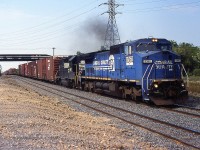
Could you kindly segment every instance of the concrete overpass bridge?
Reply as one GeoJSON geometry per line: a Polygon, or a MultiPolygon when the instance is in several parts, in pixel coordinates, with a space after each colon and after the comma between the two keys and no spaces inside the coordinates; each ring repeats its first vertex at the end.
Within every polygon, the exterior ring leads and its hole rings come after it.
{"type": "Polygon", "coordinates": [[[33,61],[44,58],[49,57],[50,57],[50,55],[44,54],[0,54],[0,61],[33,61]]]}

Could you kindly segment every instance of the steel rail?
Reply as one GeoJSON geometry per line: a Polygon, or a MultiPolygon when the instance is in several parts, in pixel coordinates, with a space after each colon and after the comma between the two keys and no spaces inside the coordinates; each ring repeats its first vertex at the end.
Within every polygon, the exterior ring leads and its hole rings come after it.
{"type": "Polygon", "coordinates": [[[192,113],[179,110],[167,108],[163,108],[163,109],[167,109],[166,110],[178,113],[186,115],[193,117],[200,118],[200,115],[192,113]]]}
{"type": "Polygon", "coordinates": [[[199,108],[191,107],[183,105],[176,104],[173,106],[177,106],[181,108],[185,108],[190,110],[194,110],[200,112],[200,109],[199,108]]]}

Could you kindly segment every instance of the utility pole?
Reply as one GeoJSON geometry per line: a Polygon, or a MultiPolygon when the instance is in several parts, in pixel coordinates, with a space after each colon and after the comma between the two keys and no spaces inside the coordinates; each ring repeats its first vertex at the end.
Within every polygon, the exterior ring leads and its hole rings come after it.
{"type": "Polygon", "coordinates": [[[2,66],[0,64],[0,75],[1,77],[2,70],[2,66]]]}
{"type": "Polygon", "coordinates": [[[51,48],[53,49],[53,55],[54,57],[54,53],[56,48],[55,47],[51,48]]]}
{"type": "Polygon", "coordinates": [[[123,4],[118,4],[114,1],[116,0],[108,0],[108,3],[103,3],[98,6],[104,5],[108,5],[108,11],[101,14],[103,14],[108,13],[109,15],[108,23],[107,26],[105,39],[104,43],[104,47],[109,50],[110,46],[121,43],[119,34],[116,21],[115,17],[117,14],[121,14],[120,12],[116,12],[116,8],[120,6],[123,6],[123,4]]]}

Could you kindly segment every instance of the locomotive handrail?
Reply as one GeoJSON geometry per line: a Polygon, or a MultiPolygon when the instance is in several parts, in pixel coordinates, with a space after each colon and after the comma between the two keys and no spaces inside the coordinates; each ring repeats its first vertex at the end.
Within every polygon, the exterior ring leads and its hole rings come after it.
{"type": "Polygon", "coordinates": [[[147,89],[150,90],[148,84],[149,77],[153,68],[153,66],[156,64],[153,64],[151,68],[147,77],[147,89]]]}
{"type": "Polygon", "coordinates": [[[148,65],[142,78],[142,90],[145,92],[143,84],[144,82],[144,78],[146,74],[148,69],[150,66],[151,65],[148,65]]]}
{"type": "MultiPolygon", "coordinates": [[[[147,80],[146,85],[147,90],[151,90],[149,88],[149,77],[152,72],[152,70],[155,65],[155,63],[153,64],[152,65],[149,72],[147,77],[146,80],[147,80]]],[[[186,77],[186,86],[189,87],[189,81],[188,83],[189,79],[188,75],[183,64],[180,65],[182,66],[184,73],[185,71],[186,77]]],[[[144,84],[143,86],[144,82],[144,79],[150,66],[149,64],[142,78],[142,88],[145,93],[144,84]]],[[[182,72],[181,73],[182,75],[182,72]]]]}
{"type": "Polygon", "coordinates": [[[184,71],[186,75],[186,86],[189,87],[189,78],[185,68],[183,64],[181,64],[184,71]]]}

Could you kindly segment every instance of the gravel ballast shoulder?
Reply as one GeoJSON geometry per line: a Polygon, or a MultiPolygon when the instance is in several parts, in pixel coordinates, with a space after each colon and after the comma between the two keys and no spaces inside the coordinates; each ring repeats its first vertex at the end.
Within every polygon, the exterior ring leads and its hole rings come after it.
{"type": "MultiPolygon", "coordinates": [[[[109,118],[100,114],[96,115],[90,115],[91,112],[84,110],[84,107],[74,104],[64,103],[58,98],[52,97],[40,90],[35,93],[30,89],[31,85],[24,87],[24,85],[8,76],[0,78],[0,119],[0,149],[7,149],[11,150],[22,149],[169,149],[160,143],[150,143],[148,140],[142,139],[140,135],[135,134],[133,128],[117,128],[114,122],[109,118]]],[[[149,135],[144,137],[148,139],[149,135]]],[[[121,123],[122,127],[123,123],[121,123]]]]}
{"type": "MultiPolygon", "coordinates": [[[[160,118],[164,120],[169,122],[173,122],[174,124],[181,125],[184,127],[188,126],[195,129],[199,130],[199,120],[195,121],[195,119],[189,117],[185,118],[185,116],[179,115],[177,116],[176,114],[170,113],[165,110],[133,103],[127,101],[110,98],[92,93],[85,92],[77,90],[64,88],[59,86],[53,85],[51,86],[58,89],[66,90],[64,91],[79,95],[92,98],[98,101],[102,101],[106,103],[110,103],[111,105],[118,106],[125,109],[139,112],[139,113],[143,114],[157,118],[160,118]]],[[[129,137],[131,136],[129,135],[136,136],[135,135],[139,137],[139,141],[142,142],[147,143],[151,143],[153,147],[154,146],[158,146],[169,149],[191,149],[189,148],[183,147],[183,146],[179,144],[178,145],[173,140],[173,142],[160,136],[158,136],[154,134],[140,128],[128,125],[116,119],[110,118],[109,125],[114,125],[121,128],[122,129],[127,130],[129,131],[124,133],[128,133],[129,137]]],[[[63,97],[56,97],[59,99],[64,103],[72,107],[78,111],[86,112],[91,114],[95,116],[105,116],[101,114],[84,107],[80,105],[62,98],[63,97]]],[[[18,80],[16,80],[28,87],[42,94],[52,96],[56,96],[47,92],[40,89],[40,90],[30,85],[28,85],[18,80]]],[[[33,82],[38,82],[42,83],[40,81],[35,81],[33,82]]],[[[74,96],[69,95],[69,97],[73,97],[74,96]]]]}

